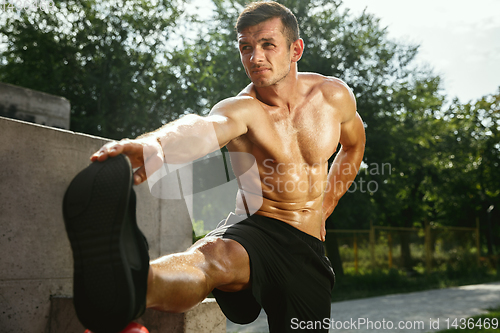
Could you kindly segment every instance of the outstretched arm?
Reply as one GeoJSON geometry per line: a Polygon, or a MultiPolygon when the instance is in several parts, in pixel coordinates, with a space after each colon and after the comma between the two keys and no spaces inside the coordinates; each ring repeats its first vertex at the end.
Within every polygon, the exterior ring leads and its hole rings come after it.
{"type": "Polygon", "coordinates": [[[122,154],[128,155],[133,168],[138,168],[134,174],[134,184],[139,184],[147,180],[146,165],[153,170],[158,169],[164,162],[171,163],[185,163],[201,157],[222,147],[235,138],[243,134],[248,130],[247,126],[248,100],[238,97],[225,100],[217,104],[212,110],[209,115],[204,117],[192,114],[187,115],[152,132],[142,135],[134,140],[126,139],[116,142],[111,142],[105,145],[91,156],[91,161],[103,161],[110,157],[122,154]]]}

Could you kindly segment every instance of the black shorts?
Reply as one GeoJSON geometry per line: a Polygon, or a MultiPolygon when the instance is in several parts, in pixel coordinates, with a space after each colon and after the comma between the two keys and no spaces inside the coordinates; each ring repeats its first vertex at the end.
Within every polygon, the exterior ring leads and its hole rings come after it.
{"type": "Polygon", "coordinates": [[[330,262],[326,256],[323,244],[320,240],[297,229],[282,221],[258,215],[254,215],[235,224],[231,224],[236,215],[232,214],[224,224],[207,235],[235,240],[245,248],[250,258],[251,280],[251,289],[231,293],[214,289],[213,293],[222,310],[229,320],[239,324],[247,324],[255,320],[258,316],[262,307],[267,314],[270,332],[296,332],[301,331],[299,327],[315,321],[317,329],[304,331],[311,332],[325,332],[329,330],[320,328],[319,322],[323,323],[330,318],[331,294],[335,279],[334,273],[330,262]]]}

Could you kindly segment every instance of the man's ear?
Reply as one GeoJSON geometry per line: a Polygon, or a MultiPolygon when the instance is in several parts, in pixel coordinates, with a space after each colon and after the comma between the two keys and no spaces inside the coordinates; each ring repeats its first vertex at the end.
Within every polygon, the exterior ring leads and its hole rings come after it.
{"type": "Polygon", "coordinates": [[[298,39],[290,45],[290,50],[292,57],[292,62],[298,62],[301,58],[303,54],[304,48],[304,43],[303,39],[300,38],[298,39]]]}

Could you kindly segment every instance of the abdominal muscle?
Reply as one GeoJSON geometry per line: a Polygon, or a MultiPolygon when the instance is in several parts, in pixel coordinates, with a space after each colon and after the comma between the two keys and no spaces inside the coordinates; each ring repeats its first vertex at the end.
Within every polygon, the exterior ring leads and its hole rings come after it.
{"type": "Polygon", "coordinates": [[[320,234],[322,219],[322,208],[323,196],[326,186],[326,173],[327,164],[311,168],[304,167],[302,172],[283,172],[284,168],[278,169],[272,173],[260,173],[260,185],[263,193],[258,195],[258,191],[245,191],[240,189],[237,197],[236,210],[236,214],[246,214],[247,210],[256,214],[276,219],[284,222],[314,237],[320,239],[320,234]]]}

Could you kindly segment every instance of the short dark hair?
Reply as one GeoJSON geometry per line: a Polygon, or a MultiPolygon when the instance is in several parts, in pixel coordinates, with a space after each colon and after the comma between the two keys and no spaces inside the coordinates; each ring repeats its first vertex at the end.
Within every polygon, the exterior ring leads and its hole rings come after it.
{"type": "Polygon", "coordinates": [[[283,33],[287,39],[289,46],[299,38],[299,29],[297,20],[294,14],[286,7],[274,1],[259,1],[255,2],[249,3],[239,16],[235,26],[237,33],[238,33],[247,28],[258,24],[273,18],[280,17],[283,27],[283,33]]]}

